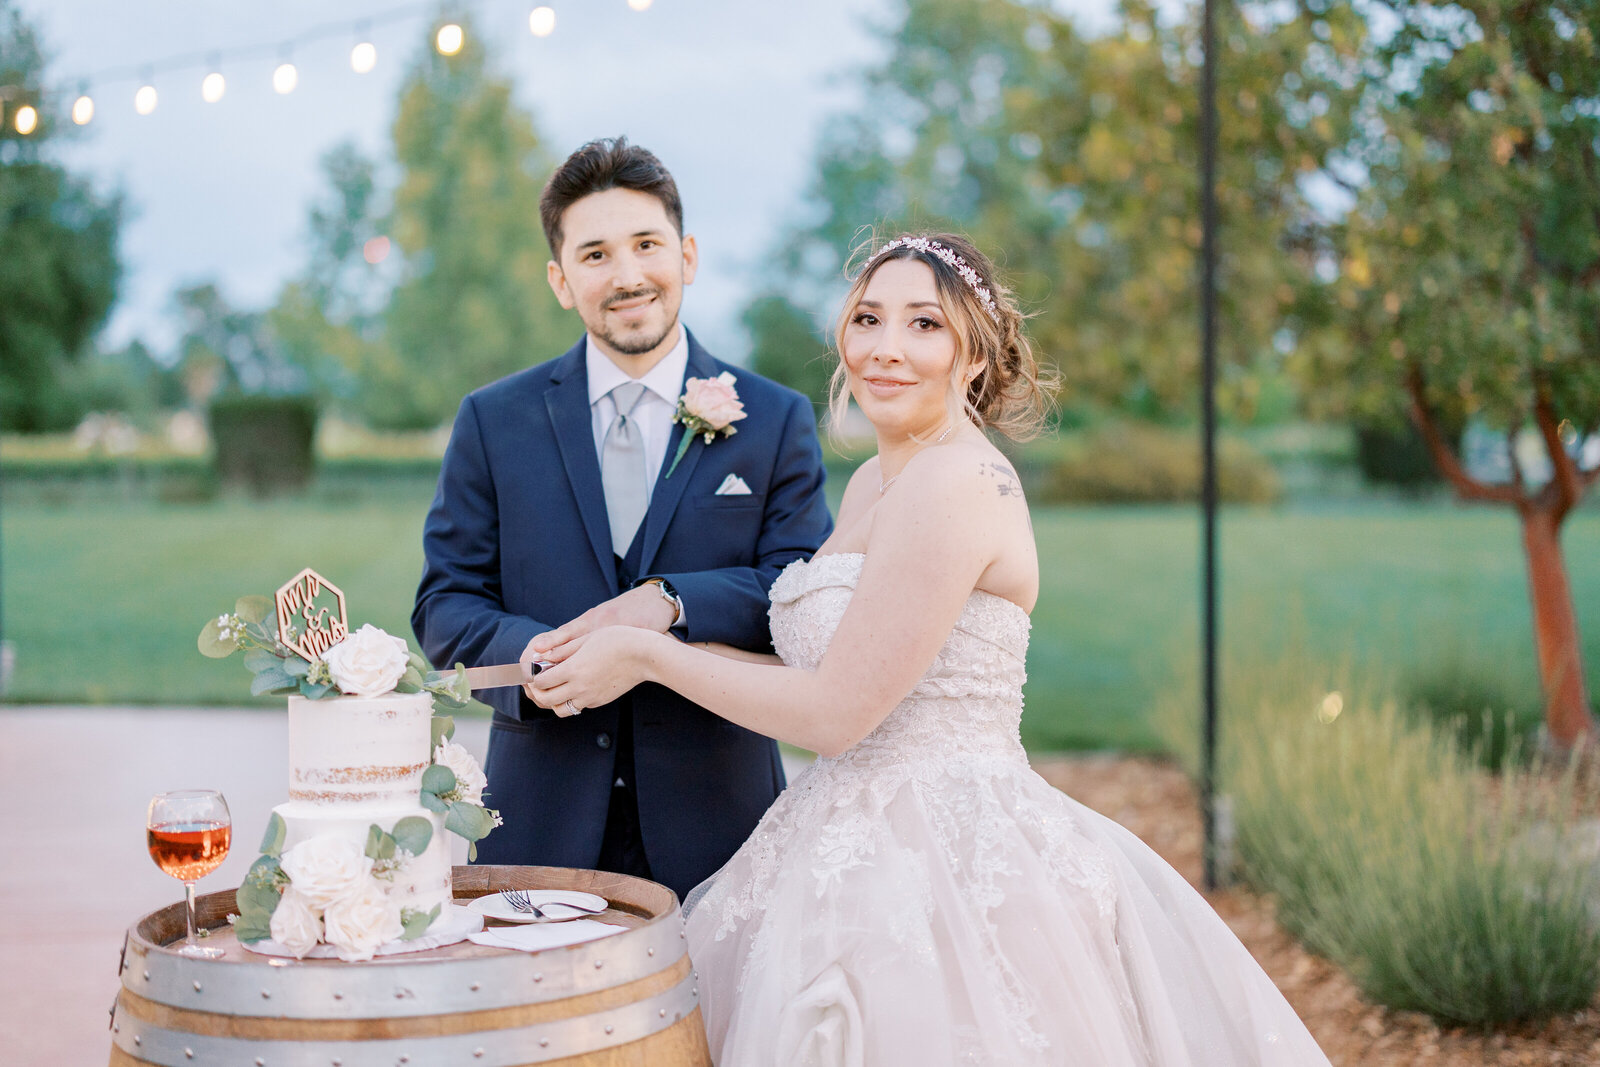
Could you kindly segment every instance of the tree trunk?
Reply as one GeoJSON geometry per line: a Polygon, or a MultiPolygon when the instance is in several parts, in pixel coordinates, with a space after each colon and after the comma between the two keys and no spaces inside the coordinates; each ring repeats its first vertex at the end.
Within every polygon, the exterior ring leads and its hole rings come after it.
{"type": "Polygon", "coordinates": [[[1588,698],[1577,619],[1560,543],[1560,520],[1552,510],[1530,502],[1519,507],[1528,572],[1536,646],[1545,705],[1545,720],[1552,741],[1565,750],[1594,735],[1596,724],[1588,698]]]}

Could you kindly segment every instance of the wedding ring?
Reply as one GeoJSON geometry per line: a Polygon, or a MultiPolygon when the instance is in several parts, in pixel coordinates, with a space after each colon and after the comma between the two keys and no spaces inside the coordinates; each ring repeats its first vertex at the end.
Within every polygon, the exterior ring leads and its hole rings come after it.
{"type": "Polygon", "coordinates": [[[565,706],[568,710],[570,715],[577,715],[582,709],[575,706],[571,700],[565,701],[565,706]]]}

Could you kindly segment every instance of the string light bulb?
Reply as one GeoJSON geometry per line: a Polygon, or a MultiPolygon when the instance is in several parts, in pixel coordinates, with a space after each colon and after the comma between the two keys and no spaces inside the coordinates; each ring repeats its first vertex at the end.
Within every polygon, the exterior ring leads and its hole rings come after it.
{"type": "Polygon", "coordinates": [[[93,118],[95,109],[93,99],[85,93],[77,97],[71,108],[71,119],[76,125],[83,126],[88,124],[93,118]]]}
{"type": "Polygon", "coordinates": [[[529,30],[536,37],[547,37],[554,31],[556,20],[556,12],[549,6],[534,7],[529,16],[529,30]]]}
{"type": "Polygon", "coordinates": [[[38,126],[38,112],[32,105],[24,105],[16,111],[14,118],[14,127],[17,133],[24,136],[31,135],[38,126]]]}
{"type": "Polygon", "coordinates": [[[226,93],[226,82],[224,76],[219,71],[212,71],[202,80],[201,95],[205,102],[214,104],[220,101],[226,93]]]}
{"type": "Polygon", "coordinates": [[[150,115],[156,108],[158,101],[157,91],[153,85],[147,83],[137,90],[134,97],[134,105],[137,113],[144,116],[150,115]]]}
{"type": "Polygon", "coordinates": [[[287,95],[295,90],[298,83],[298,71],[292,62],[283,62],[273,70],[272,84],[275,91],[280,95],[287,95]]]}
{"type": "Polygon", "coordinates": [[[464,32],[461,26],[455,23],[447,23],[438,29],[435,41],[437,51],[442,55],[449,57],[458,54],[462,49],[464,42],[464,32]]]}
{"type": "Polygon", "coordinates": [[[351,52],[350,61],[352,70],[358,74],[366,74],[371,72],[375,67],[377,59],[377,51],[375,45],[367,41],[362,41],[354,46],[351,52]]]}

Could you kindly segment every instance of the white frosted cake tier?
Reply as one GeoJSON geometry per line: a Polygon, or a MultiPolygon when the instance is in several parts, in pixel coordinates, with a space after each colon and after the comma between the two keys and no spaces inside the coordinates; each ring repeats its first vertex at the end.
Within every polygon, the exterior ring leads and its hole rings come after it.
{"type": "Polygon", "coordinates": [[[424,693],[311,700],[298,696],[288,697],[289,797],[295,803],[335,807],[392,803],[417,804],[422,775],[431,760],[432,696],[424,693]]]}
{"type": "Polygon", "coordinates": [[[434,829],[428,846],[423,853],[410,859],[385,887],[387,893],[403,907],[416,907],[427,912],[436,904],[449,904],[452,896],[450,846],[442,815],[432,813],[412,799],[408,802],[377,804],[347,804],[334,808],[327,805],[292,801],[276,806],[273,811],[283,819],[285,831],[284,851],[309,838],[329,836],[348,840],[364,850],[373,824],[390,833],[395,823],[406,816],[426,817],[434,829]]]}

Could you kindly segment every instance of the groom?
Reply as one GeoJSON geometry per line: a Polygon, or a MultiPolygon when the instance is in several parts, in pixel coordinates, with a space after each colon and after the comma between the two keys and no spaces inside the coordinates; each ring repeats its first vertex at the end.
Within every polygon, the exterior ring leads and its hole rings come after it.
{"type": "MultiPolygon", "coordinates": [[[[768,588],[785,564],[811,555],[831,530],[811,405],[798,393],[714,360],[678,321],[683,287],[694,280],[698,257],[695,238],[682,232],[682,207],[674,180],[653,154],[618,138],[585,144],[554,172],[540,198],[541,221],[553,255],[547,278],[563,307],[576,310],[587,332],[566,354],[484,387],[465,397],[457,416],[424,532],[425,565],[411,621],[427,656],[439,667],[533,661],[558,627],[564,640],[606,625],[641,626],[695,640],[769,651],[768,588]],[[694,437],[673,469],[685,428],[671,421],[687,379],[711,379],[730,370],[746,416],[729,436],[694,437]]],[[[644,684],[610,704],[559,718],[533,704],[519,688],[499,688],[478,694],[494,707],[487,762],[489,800],[505,824],[479,846],[478,862],[597,868],[652,878],[683,896],[730,857],[786,783],[776,745],[657,686],[644,684]]]]}

